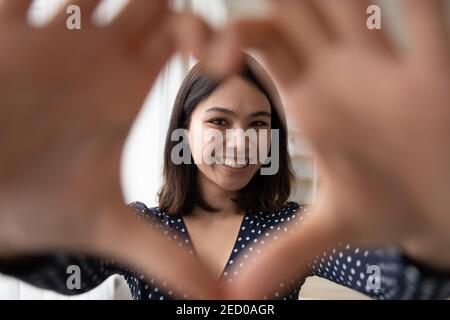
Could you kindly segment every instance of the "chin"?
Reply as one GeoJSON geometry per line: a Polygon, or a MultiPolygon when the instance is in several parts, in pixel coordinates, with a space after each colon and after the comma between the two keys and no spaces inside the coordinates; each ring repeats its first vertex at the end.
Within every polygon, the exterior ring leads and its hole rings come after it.
{"type": "Polygon", "coordinates": [[[219,179],[221,180],[217,182],[217,185],[224,190],[231,192],[234,192],[239,191],[243,189],[248,185],[249,181],[245,180],[246,181],[236,181],[236,179],[232,180],[226,178],[224,179],[219,179]]]}
{"type": "Polygon", "coordinates": [[[243,183],[229,182],[221,181],[216,184],[222,189],[229,192],[234,192],[242,190],[247,184],[248,183],[243,183]]]}

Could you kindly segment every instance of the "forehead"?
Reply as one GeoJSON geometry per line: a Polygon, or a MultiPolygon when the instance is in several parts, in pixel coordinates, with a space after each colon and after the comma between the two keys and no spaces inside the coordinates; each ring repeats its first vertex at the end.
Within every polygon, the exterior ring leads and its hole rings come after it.
{"type": "Polygon", "coordinates": [[[263,111],[270,112],[271,107],[268,99],[264,93],[252,83],[239,76],[233,76],[224,82],[206,99],[198,105],[195,111],[204,112],[209,108],[214,107],[219,107],[229,109],[240,115],[250,114],[256,112],[263,111]]]}

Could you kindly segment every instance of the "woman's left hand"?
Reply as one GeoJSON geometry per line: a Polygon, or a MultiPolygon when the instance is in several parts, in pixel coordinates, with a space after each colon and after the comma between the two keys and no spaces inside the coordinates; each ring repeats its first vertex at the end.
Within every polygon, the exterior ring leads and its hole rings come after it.
{"type": "Polygon", "coordinates": [[[242,47],[249,47],[257,50],[271,70],[287,100],[287,115],[303,132],[315,151],[320,168],[320,198],[309,222],[277,243],[256,258],[255,266],[241,273],[241,282],[233,284],[235,291],[245,297],[251,297],[276,285],[302,268],[307,257],[341,241],[360,245],[373,246],[396,245],[405,250],[408,255],[437,269],[450,270],[450,166],[450,149],[448,145],[450,134],[450,36],[445,18],[444,1],[408,0],[403,5],[410,32],[412,47],[407,50],[401,50],[391,43],[383,30],[369,30],[366,26],[368,1],[354,0],[330,2],[285,0],[277,2],[269,18],[265,20],[235,22],[224,32],[222,44],[212,50],[216,59],[219,54],[223,65],[215,71],[220,73],[238,63],[239,51],[242,47]]]}

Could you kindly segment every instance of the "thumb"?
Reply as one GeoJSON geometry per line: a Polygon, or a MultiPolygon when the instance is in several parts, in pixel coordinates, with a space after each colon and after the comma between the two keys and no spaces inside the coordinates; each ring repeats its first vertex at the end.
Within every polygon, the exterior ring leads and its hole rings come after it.
{"type": "Polygon", "coordinates": [[[196,256],[172,240],[174,234],[168,231],[163,232],[164,226],[159,223],[148,223],[141,221],[129,214],[110,215],[107,222],[103,224],[94,248],[95,254],[107,255],[113,257],[147,277],[155,278],[157,282],[165,285],[173,291],[176,297],[193,299],[218,299],[220,295],[218,284],[211,271],[204,266],[196,256]]]}

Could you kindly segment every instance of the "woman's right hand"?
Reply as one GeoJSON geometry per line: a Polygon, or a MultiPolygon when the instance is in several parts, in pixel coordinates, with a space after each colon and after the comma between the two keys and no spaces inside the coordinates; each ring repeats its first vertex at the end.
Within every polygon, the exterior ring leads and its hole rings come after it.
{"type": "Polygon", "coordinates": [[[207,270],[191,255],[186,254],[157,230],[137,221],[125,206],[120,185],[120,167],[122,148],[130,128],[159,72],[176,50],[192,50],[199,53],[209,37],[209,30],[203,22],[191,15],[170,13],[165,0],[132,0],[111,23],[103,27],[94,26],[89,19],[100,0],[76,0],[70,2],[81,7],[83,29],[70,31],[66,26],[67,15],[64,8],[44,27],[37,29],[27,25],[26,14],[31,0],[2,0],[0,10],[0,258],[61,250],[113,257],[166,281],[172,287],[181,287],[193,297],[207,296],[215,292],[214,283],[207,270]]]}

